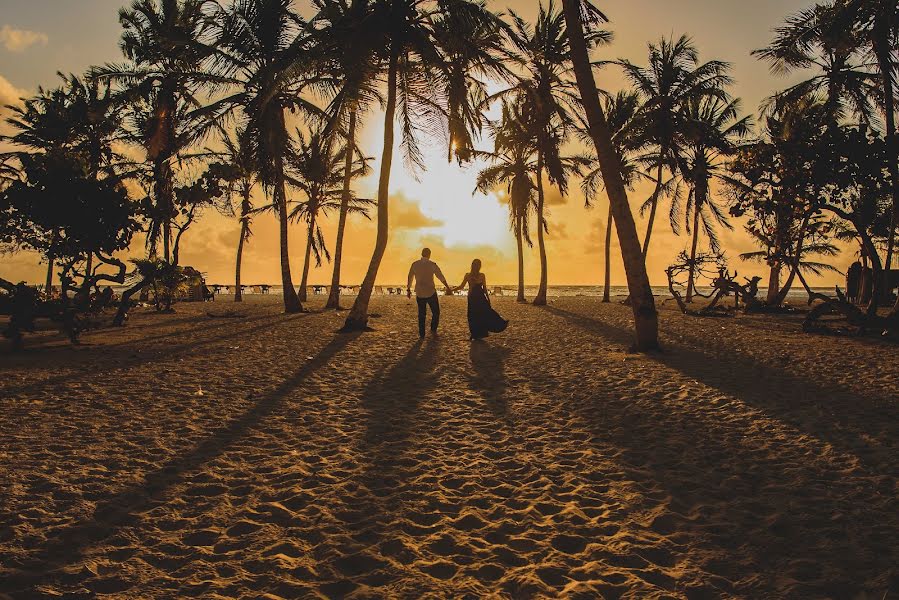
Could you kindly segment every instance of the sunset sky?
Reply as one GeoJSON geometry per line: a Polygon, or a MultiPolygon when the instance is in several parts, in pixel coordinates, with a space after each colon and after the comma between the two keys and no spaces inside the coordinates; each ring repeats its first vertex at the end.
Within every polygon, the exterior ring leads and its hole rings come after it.
{"type": "MultiPolygon", "coordinates": [[[[426,172],[411,174],[397,149],[391,180],[391,238],[378,280],[383,284],[404,282],[409,262],[417,257],[421,245],[428,245],[450,280],[460,281],[472,258],[481,258],[492,283],[514,283],[516,258],[514,240],[508,228],[508,214],[499,195],[472,195],[478,164],[465,168],[447,164],[440,139],[429,150],[426,172]]],[[[770,74],[766,65],[749,56],[751,51],[769,42],[771,31],[785,16],[809,4],[807,0],[603,0],[596,4],[610,16],[615,44],[600,51],[601,58],[623,57],[642,64],[646,61],[647,43],[665,36],[687,33],[695,39],[702,60],[719,59],[731,62],[736,83],[731,92],[743,99],[744,113],[756,114],[761,100],[790,82],[770,74]]],[[[14,102],[19,95],[32,93],[39,86],[57,86],[56,71],[80,73],[92,65],[121,59],[118,42],[121,30],[117,18],[120,0],[0,0],[0,105],[14,102]]],[[[594,209],[587,210],[576,183],[565,199],[552,189],[547,197],[550,205],[548,247],[550,284],[597,284],[601,279],[601,242],[607,203],[602,194],[594,209]]],[[[181,261],[206,273],[209,282],[233,282],[233,265],[239,227],[236,219],[209,213],[187,233],[182,244],[181,261]]],[[[277,227],[273,216],[263,214],[254,222],[254,234],[244,252],[244,283],[279,282],[277,227]]],[[[359,283],[368,263],[374,240],[375,223],[352,217],[347,236],[343,273],[345,283],[359,283]]],[[[648,260],[652,284],[664,285],[664,269],[690,240],[671,234],[664,211],[657,223],[648,260]]],[[[356,183],[360,196],[374,197],[384,118],[375,111],[366,117],[360,144],[367,154],[375,157],[373,175],[356,183]]],[[[35,255],[23,253],[0,258],[0,276],[13,280],[42,281],[44,269],[35,255]]],[[[720,232],[731,266],[743,275],[762,274],[763,266],[739,262],[738,253],[755,249],[739,221],[732,232],[720,232]]],[[[294,282],[298,282],[302,266],[303,230],[298,224],[292,231],[291,247],[294,282]]],[[[529,20],[536,12],[536,1],[490,2],[493,9],[511,8],[529,20]]],[[[624,84],[619,72],[609,69],[597,79],[603,88],[614,91],[624,84]]],[[[526,257],[526,283],[537,284],[539,264],[535,247],[526,257]]],[[[624,284],[623,268],[613,241],[613,284],[624,284]]],[[[652,191],[646,184],[630,194],[634,211],[652,191]]],[[[312,271],[311,284],[330,281],[330,264],[312,271]]],[[[833,263],[841,270],[854,259],[854,249],[848,249],[833,263]]],[[[814,285],[831,285],[842,277],[835,274],[809,280],[814,285]]],[[[325,228],[328,243],[333,245],[333,224],[325,228]]],[[[637,218],[640,237],[645,233],[645,220],[637,218]]],[[[257,203],[265,202],[260,192],[257,203]]]]}

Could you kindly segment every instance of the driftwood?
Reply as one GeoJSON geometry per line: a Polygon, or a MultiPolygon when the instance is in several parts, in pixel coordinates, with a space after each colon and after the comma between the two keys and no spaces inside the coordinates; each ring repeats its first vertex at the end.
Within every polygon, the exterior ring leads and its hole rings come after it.
{"type": "Polygon", "coordinates": [[[693,262],[693,270],[696,278],[703,277],[711,281],[711,294],[704,295],[694,290],[695,294],[711,299],[707,305],[697,310],[690,309],[677,287],[684,287],[684,283],[678,279],[690,271],[691,261],[682,253],[679,261],[666,269],[669,291],[683,313],[688,315],[710,317],[732,316],[742,300],[745,313],[759,310],[762,304],[757,298],[760,277],[746,278],[746,284],[738,284],[736,271],[730,276],[722,257],[714,255],[699,255],[693,262]],[[735,300],[733,307],[725,307],[719,303],[725,298],[733,295],[735,300]],[[713,262],[718,267],[717,276],[712,275],[713,262]]]}
{"type": "Polygon", "coordinates": [[[882,337],[893,337],[899,334],[899,319],[895,316],[888,316],[884,317],[863,309],[854,303],[850,302],[842,291],[836,286],[836,298],[831,298],[817,293],[815,299],[822,300],[808,312],[803,323],[803,331],[810,333],[816,333],[836,335],[852,335],[859,336],[869,334],[876,334],[882,337]],[[837,315],[842,316],[844,324],[836,327],[831,324],[835,321],[825,321],[823,317],[837,315]]]}

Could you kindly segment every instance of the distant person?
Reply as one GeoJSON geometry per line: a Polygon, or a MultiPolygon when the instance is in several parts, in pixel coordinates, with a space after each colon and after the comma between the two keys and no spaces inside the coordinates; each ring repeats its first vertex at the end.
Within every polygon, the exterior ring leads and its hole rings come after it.
{"type": "Polygon", "coordinates": [[[846,289],[847,301],[854,304],[858,302],[859,296],[862,270],[862,266],[859,261],[855,261],[847,270],[846,283],[846,289]]]}
{"type": "Polygon", "coordinates": [[[497,333],[504,331],[508,325],[508,321],[502,318],[492,307],[487,292],[487,284],[485,274],[481,272],[482,262],[476,258],[472,263],[470,272],[465,275],[462,282],[455,291],[463,289],[467,285],[469,286],[467,315],[471,341],[481,340],[486,337],[492,332],[497,333]]]}
{"type": "Polygon", "coordinates": [[[436,333],[439,325],[440,309],[435,283],[435,277],[440,280],[449,292],[450,286],[436,263],[430,260],[431,252],[430,248],[423,248],[421,254],[422,258],[412,263],[409,271],[407,285],[407,296],[411,299],[413,277],[415,281],[415,292],[418,309],[418,320],[419,334],[422,339],[425,335],[425,327],[427,307],[431,309],[431,321],[430,328],[432,333],[436,333]]]}

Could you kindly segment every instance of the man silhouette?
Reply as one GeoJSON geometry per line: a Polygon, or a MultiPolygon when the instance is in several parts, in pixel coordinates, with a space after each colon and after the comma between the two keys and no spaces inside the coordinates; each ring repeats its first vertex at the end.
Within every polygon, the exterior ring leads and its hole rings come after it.
{"type": "Polygon", "coordinates": [[[413,277],[415,281],[415,291],[418,309],[418,322],[420,338],[425,336],[425,326],[427,307],[431,308],[431,332],[436,333],[439,324],[440,310],[434,279],[435,275],[448,290],[450,287],[438,265],[430,260],[431,252],[430,248],[424,248],[421,253],[422,258],[412,263],[408,276],[407,287],[407,296],[411,298],[413,277]]]}

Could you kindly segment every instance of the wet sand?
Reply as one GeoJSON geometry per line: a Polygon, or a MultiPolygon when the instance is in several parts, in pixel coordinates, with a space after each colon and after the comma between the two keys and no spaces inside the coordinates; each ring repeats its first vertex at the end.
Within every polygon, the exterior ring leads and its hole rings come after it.
{"type": "Polygon", "coordinates": [[[57,336],[30,336],[23,354],[0,353],[0,598],[339,598],[560,597],[585,598],[890,598],[899,592],[899,489],[899,348],[878,341],[803,335],[796,315],[698,319],[663,310],[664,354],[628,355],[630,309],[585,298],[561,298],[541,309],[498,297],[494,306],[512,322],[507,332],[475,345],[466,339],[464,298],[444,298],[441,335],[418,341],[413,302],[385,296],[372,301],[374,333],[336,335],[343,318],[331,312],[284,316],[275,297],[252,297],[244,304],[179,305],[175,315],[136,312],[126,328],[87,332],[82,347],[71,347],[57,336]],[[236,309],[243,317],[210,318],[236,309]]]}

